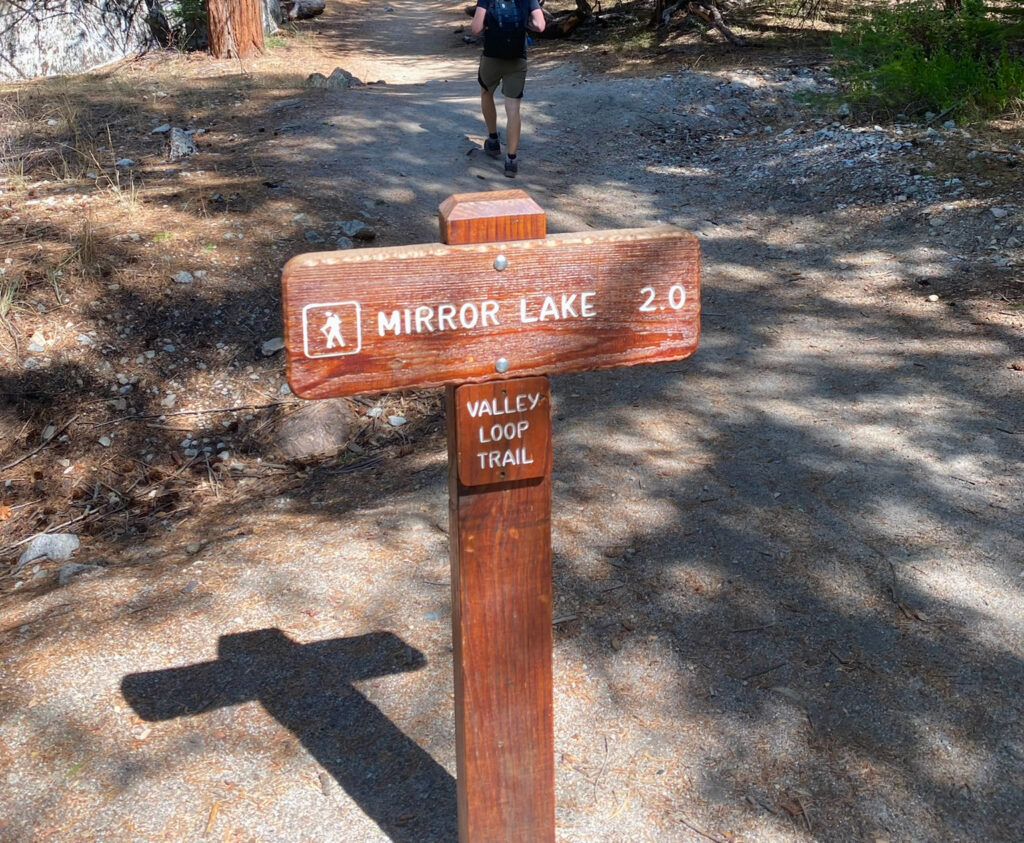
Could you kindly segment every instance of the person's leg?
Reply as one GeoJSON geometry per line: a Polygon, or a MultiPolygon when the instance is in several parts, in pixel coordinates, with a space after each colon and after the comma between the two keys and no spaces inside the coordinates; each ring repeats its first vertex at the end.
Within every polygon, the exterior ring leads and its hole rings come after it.
{"type": "Polygon", "coordinates": [[[495,60],[484,56],[480,59],[478,74],[478,81],[481,91],[481,111],[488,133],[492,138],[496,137],[497,129],[497,117],[494,93],[501,80],[500,69],[495,60]]]}
{"type": "Polygon", "coordinates": [[[483,118],[489,134],[493,136],[497,133],[497,116],[495,100],[493,91],[489,91],[485,88],[481,88],[481,110],[483,118]]]}
{"type": "Polygon", "coordinates": [[[520,109],[521,99],[516,98],[504,97],[504,104],[507,120],[506,133],[507,151],[510,156],[515,156],[517,153],[521,132],[521,124],[520,109]]]}
{"type": "Polygon", "coordinates": [[[520,107],[525,87],[527,64],[526,59],[510,60],[505,70],[502,81],[502,90],[507,121],[506,132],[508,155],[514,159],[517,153],[521,132],[520,107]]]}

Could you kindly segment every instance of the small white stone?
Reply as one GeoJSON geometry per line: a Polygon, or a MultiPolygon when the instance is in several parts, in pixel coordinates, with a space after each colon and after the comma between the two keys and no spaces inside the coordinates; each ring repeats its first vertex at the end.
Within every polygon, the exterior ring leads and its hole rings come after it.
{"type": "Polygon", "coordinates": [[[392,415],[388,417],[388,422],[391,426],[398,427],[406,424],[406,418],[402,416],[396,415],[392,415]]]}
{"type": "Polygon", "coordinates": [[[184,270],[182,270],[172,275],[172,280],[181,284],[190,284],[194,282],[194,277],[192,273],[184,270]]]}
{"type": "Polygon", "coordinates": [[[939,301],[939,296],[935,294],[932,294],[928,296],[928,301],[932,302],[936,302],[939,301]]]}
{"type": "Polygon", "coordinates": [[[111,437],[105,436],[101,436],[98,440],[99,444],[104,447],[109,447],[112,443],[111,437]]]}
{"type": "Polygon", "coordinates": [[[1009,213],[1006,209],[998,207],[994,207],[990,209],[990,212],[994,218],[998,219],[1002,219],[1006,217],[1009,213]]]}

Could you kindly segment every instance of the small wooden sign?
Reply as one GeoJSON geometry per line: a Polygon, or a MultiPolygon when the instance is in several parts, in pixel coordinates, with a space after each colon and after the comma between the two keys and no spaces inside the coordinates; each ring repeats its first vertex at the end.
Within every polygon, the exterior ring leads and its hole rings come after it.
{"type": "Polygon", "coordinates": [[[467,487],[542,477],[550,471],[551,437],[550,414],[550,385],[547,377],[534,377],[461,386],[455,390],[455,409],[460,436],[457,457],[459,481],[467,487]]]}
{"type": "Polygon", "coordinates": [[[541,239],[467,245],[426,245],[303,254],[287,262],[282,279],[288,378],[293,393],[306,398],[320,398],[543,374],[572,372],[682,359],[697,349],[700,319],[699,246],[692,234],[669,225],[652,228],[554,235],[541,239]]]}

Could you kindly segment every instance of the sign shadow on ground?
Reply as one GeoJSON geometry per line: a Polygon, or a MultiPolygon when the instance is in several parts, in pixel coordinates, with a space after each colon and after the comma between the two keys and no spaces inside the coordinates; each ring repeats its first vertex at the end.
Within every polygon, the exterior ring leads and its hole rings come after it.
{"type": "Polygon", "coordinates": [[[381,632],[298,645],[277,628],[270,628],[220,636],[217,660],[163,670],[130,674],[121,679],[122,695],[138,715],[149,722],[191,716],[257,699],[276,720],[297,736],[302,745],[379,827],[396,843],[454,839],[457,833],[454,778],[353,686],[353,682],[421,668],[426,664],[423,654],[393,634],[381,632]]]}

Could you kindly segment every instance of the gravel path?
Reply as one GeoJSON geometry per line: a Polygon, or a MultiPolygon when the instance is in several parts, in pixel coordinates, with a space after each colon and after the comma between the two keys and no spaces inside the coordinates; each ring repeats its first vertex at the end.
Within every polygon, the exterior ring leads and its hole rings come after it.
{"type": "MultiPolygon", "coordinates": [[[[266,140],[258,164],[296,188],[295,210],[329,219],[338,206],[359,208],[378,230],[377,246],[436,239],[436,205],[450,193],[521,186],[547,210],[551,232],[673,223],[698,233],[705,253],[703,344],[685,363],[553,379],[556,764],[560,841],[1019,840],[1024,804],[1024,429],[1023,196],[1012,176],[1023,150],[950,127],[862,126],[819,116],[801,98],[834,90],[826,67],[791,66],[639,76],[594,73],[547,46],[538,47],[528,87],[521,177],[511,184],[481,152],[473,48],[451,31],[465,22],[460,8],[393,0],[393,14],[354,5],[328,24],[345,33],[345,50],[325,53],[325,72],[337,65],[376,85],[310,93],[273,116],[289,128],[266,140]]],[[[444,442],[437,423],[407,457],[353,474],[308,473],[299,487],[207,515],[184,531],[153,535],[101,562],[105,569],[0,605],[0,840],[453,840],[454,764],[444,442]]]]}

